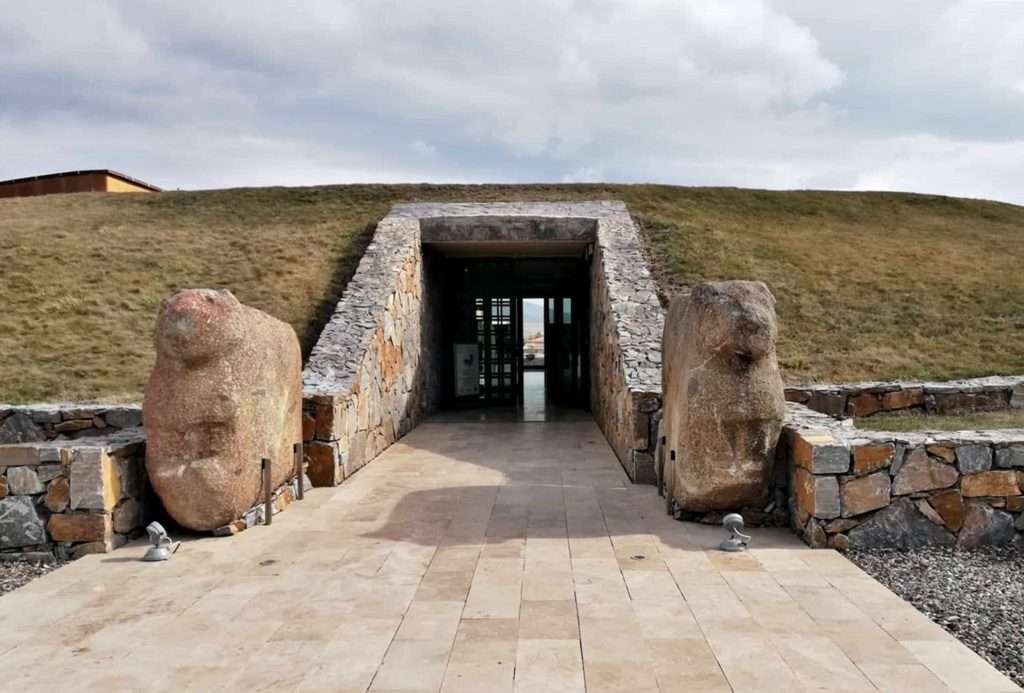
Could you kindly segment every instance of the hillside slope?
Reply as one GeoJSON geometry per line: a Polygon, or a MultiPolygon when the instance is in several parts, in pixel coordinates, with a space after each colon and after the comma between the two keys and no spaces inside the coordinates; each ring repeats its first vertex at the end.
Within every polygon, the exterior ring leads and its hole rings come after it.
{"type": "Polygon", "coordinates": [[[781,360],[788,381],[891,378],[944,378],[1024,371],[1024,208],[1000,203],[892,193],[780,192],[732,189],[594,185],[508,186],[358,186],[259,188],[135,195],[83,194],[0,200],[0,401],[138,397],[152,361],[151,329],[160,301],[177,288],[195,286],[229,287],[243,300],[293,324],[307,352],[354,269],[374,225],[393,203],[430,200],[575,199],[622,198],[642,226],[663,291],[704,279],[755,278],[766,280],[779,298],[781,360]]]}

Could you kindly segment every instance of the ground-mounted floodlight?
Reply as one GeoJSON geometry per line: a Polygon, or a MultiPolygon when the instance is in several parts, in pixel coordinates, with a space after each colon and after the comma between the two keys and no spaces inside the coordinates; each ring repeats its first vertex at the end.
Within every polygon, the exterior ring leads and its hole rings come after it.
{"type": "Polygon", "coordinates": [[[720,550],[730,552],[740,552],[745,551],[748,547],[752,536],[744,534],[740,530],[744,529],[744,521],[741,515],[737,513],[730,513],[723,518],[723,525],[730,534],[719,546],[720,550]]]}
{"type": "Polygon", "coordinates": [[[147,532],[152,545],[146,552],[142,559],[144,561],[151,562],[168,560],[177,550],[180,546],[180,542],[172,541],[166,531],[160,523],[153,521],[147,527],[147,532]]]}

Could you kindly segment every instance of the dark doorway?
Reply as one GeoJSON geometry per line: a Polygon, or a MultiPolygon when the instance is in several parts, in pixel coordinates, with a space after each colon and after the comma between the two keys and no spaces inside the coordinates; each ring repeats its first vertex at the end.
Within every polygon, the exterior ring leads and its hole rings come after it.
{"type": "Polygon", "coordinates": [[[588,325],[589,275],[584,258],[469,258],[447,257],[442,274],[444,302],[443,346],[445,357],[443,403],[448,409],[503,408],[519,419],[544,420],[552,414],[552,407],[586,409],[589,403],[588,356],[588,325]]]}

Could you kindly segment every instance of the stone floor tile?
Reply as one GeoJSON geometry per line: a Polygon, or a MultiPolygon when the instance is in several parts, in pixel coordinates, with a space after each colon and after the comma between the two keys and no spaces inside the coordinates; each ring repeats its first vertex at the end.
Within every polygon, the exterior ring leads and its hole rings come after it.
{"type": "Polygon", "coordinates": [[[855,692],[872,691],[874,686],[834,642],[827,637],[804,635],[791,635],[775,639],[774,643],[785,661],[805,687],[810,690],[847,691],[855,692]]]}
{"type": "Polygon", "coordinates": [[[518,693],[584,693],[586,689],[579,640],[519,640],[516,655],[515,683],[514,690],[518,693]]]}
{"type": "Polygon", "coordinates": [[[476,693],[485,691],[506,692],[513,690],[516,659],[517,642],[514,638],[508,639],[469,636],[460,630],[460,637],[457,639],[448,662],[442,687],[442,693],[476,693]]]}
{"type": "Polygon", "coordinates": [[[409,690],[438,690],[442,683],[452,644],[449,640],[396,640],[390,646],[372,683],[370,692],[409,690]]]}
{"type": "Polygon", "coordinates": [[[648,639],[703,639],[703,634],[685,600],[678,594],[674,597],[654,601],[640,600],[631,602],[631,607],[642,636],[648,639]]]}
{"type": "Polygon", "coordinates": [[[919,640],[921,641],[901,641],[904,646],[953,691],[967,693],[1004,693],[1022,690],[991,666],[987,662],[964,645],[955,641],[919,640]]]}
{"type": "Polygon", "coordinates": [[[681,595],[679,589],[670,573],[666,571],[625,570],[622,574],[631,598],[633,601],[671,599],[681,595]]]}
{"type": "Polygon", "coordinates": [[[395,637],[401,640],[418,640],[429,639],[444,640],[451,642],[455,637],[465,604],[461,601],[418,601],[414,600],[405,615],[395,637]]]}
{"type": "Polygon", "coordinates": [[[522,600],[519,621],[519,639],[538,640],[579,640],[578,619],[575,600],[569,600],[522,600]]]}
{"type": "Polygon", "coordinates": [[[902,693],[906,691],[912,691],[916,693],[952,693],[950,689],[923,664],[899,664],[877,659],[873,661],[860,663],[860,668],[875,686],[883,693],[902,693]]]}
{"type": "Polygon", "coordinates": [[[731,693],[731,688],[715,656],[707,642],[702,639],[648,638],[646,642],[660,690],[664,693],[691,693],[697,691],[704,693],[731,693]]]}

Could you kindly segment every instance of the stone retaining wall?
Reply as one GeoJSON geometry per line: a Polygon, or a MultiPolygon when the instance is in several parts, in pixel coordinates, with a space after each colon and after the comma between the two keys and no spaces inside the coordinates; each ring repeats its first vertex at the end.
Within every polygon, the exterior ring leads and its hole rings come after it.
{"type": "Polygon", "coordinates": [[[934,382],[864,382],[860,383],[790,386],[786,388],[786,397],[788,401],[804,404],[810,409],[836,417],[864,417],[881,412],[915,410],[937,414],[961,414],[980,411],[997,411],[1012,408],[1024,408],[1024,376],[1001,377],[997,376],[956,381],[934,382]]]}
{"type": "Polygon", "coordinates": [[[894,433],[863,430],[799,404],[791,404],[779,448],[780,459],[790,470],[790,508],[792,525],[812,547],[909,549],[929,545],[972,547],[1024,541],[1024,429],[945,433],[894,433]]]}
{"type": "Polygon", "coordinates": [[[437,408],[440,400],[439,372],[433,332],[439,320],[430,313],[437,309],[427,299],[426,284],[430,266],[420,246],[419,220],[392,216],[382,220],[341,300],[314,348],[304,371],[304,441],[309,476],[315,486],[334,486],[366,464],[437,408]]]}
{"type": "Polygon", "coordinates": [[[145,473],[144,436],[141,429],[128,429],[111,433],[109,425],[102,435],[0,445],[0,558],[76,558],[84,554],[110,551],[138,533],[148,519],[150,493],[145,473]]]}
{"type": "Polygon", "coordinates": [[[655,453],[657,435],[656,414],[661,410],[661,339],[664,326],[664,313],[657,298],[656,286],[648,268],[636,227],[624,209],[620,214],[608,215],[598,221],[596,247],[591,266],[591,404],[594,416],[631,480],[636,483],[656,484],[655,453]]]}
{"type": "Polygon", "coordinates": [[[118,430],[136,428],[142,426],[142,407],[136,404],[113,405],[67,403],[15,405],[0,404],[0,445],[27,442],[39,442],[57,439],[75,439],[94,436],[107,435],[118,430]]]}

